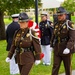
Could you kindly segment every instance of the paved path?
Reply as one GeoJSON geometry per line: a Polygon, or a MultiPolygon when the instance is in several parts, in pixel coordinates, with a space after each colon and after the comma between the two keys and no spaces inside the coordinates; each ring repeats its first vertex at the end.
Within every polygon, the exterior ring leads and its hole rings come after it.
{"type": "MultiPolygon", "coordinates": [[[[75,70],[73,70],[72,73],[72,75],[75,75],[75,70]]],[[[65,75],[65,73],[61,74],[59,75],[65,75]]]]}

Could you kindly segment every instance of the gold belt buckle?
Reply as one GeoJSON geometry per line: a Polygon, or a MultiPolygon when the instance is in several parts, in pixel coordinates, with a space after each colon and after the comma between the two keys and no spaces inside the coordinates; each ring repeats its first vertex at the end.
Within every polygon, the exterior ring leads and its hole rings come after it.
{"type": "Polygon", "coordinates": [[[21,55],[24,51],[24,49],[22,47],[20,50],[21,55]]]}

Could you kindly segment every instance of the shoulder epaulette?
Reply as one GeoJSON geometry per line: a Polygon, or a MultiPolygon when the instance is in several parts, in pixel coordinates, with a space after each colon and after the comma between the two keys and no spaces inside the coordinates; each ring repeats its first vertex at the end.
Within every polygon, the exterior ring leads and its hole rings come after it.
{"type": "Polygon", "coordinates": [[[69,20],[67,20],[66,23],[67,27],[72,30],[75,30],[75,24],[73,23],[69,20]]]}
{"type": "Polygon", "coordinates": [[[37,34],[36,32],[31,29],[29,30],[30,36],[31,41],[32,39],[32,37],[36,39],[39,39],[40,41],[40,39],[37,34]]]}

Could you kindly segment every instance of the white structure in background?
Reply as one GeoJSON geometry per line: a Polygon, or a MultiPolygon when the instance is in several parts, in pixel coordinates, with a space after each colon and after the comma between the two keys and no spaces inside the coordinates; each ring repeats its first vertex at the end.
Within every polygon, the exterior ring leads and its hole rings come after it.
{"type": "Polygon", "coordinates": [[[63,2],[65,1],[63,0],[41,0],[42,6],[43,9],[50,8],[57,8],[61,6],[59,5],[63,2]]]}
{"type": "Polygon", "coordinates": [[[64,0],[58,0],[56,1],[63,2],[64,2],[64,0]]]}

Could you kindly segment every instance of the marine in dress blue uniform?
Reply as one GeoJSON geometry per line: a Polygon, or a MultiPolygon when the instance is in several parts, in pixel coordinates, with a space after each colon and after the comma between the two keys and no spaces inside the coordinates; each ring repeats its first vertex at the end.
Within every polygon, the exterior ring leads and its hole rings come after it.
{"type": "Polygon", "coordinates": [[[18,14],[14,14],[10,17],[12,17],[13,21],[12,22],[12,23],[8,25],[6,32],[6,36],[7,46],[6,50],[9,51],[12,43],[12,41],[15,31],[19,29],[20,27],[17,21],[14,20],[15,19],[17,18],[18,20],[18,14]]]}
{"type": "Polygon", "coordinates": [[[48,65],[52,64],[51,63],[51,55],[50,44],[50,40],[52,35],[52,31],[53,29],[51,25],[52,24],[53,24],[51,21],[47,20],[47,13],[42,13],[41,16],[42,21],[39,23],[39,27],[41,32],[41,44],[42,52],[44,53],[43,64],[48,65]]]}

